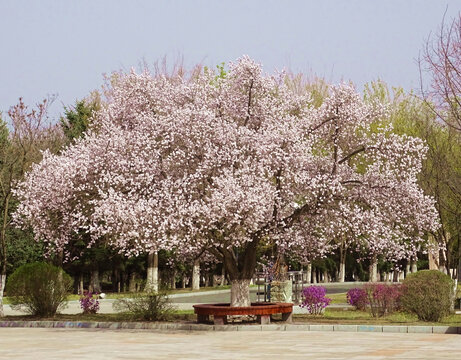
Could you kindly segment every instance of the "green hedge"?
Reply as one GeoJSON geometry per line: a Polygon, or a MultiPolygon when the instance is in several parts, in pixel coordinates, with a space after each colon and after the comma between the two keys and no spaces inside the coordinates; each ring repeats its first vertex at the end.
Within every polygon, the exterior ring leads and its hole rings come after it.
{"type": "Polygon", "coordinates": [[[404,290],[401,300],[401,306],[406,311],[416,314],[420,320],[427,321],[439,321],[445,316],[449,315],[451,311],[454,298],[454,283],[448,275],[436,270],[423,270],[409,275],[403,282],[404,290]]]}
{"type": "Polygon", "coordinates": [[[12,307],[16,309],[24,310],[28,313],[38,316],[54,316],[58,310],[65,306],[68,293],[71,290],[73,281],[71,277],[60,268],[47,263],[39,262],[35,263],[27,264],[20,267],[9,277],[7,284],[8,295],[10,298],[12,307]]]}

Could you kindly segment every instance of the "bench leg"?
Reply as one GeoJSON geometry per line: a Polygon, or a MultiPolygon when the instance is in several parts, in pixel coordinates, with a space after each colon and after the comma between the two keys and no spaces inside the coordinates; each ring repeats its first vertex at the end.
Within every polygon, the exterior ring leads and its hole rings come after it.
{"type": "Polygon", "coordinates": [[[208,322],[209,320],[209,315],[204,315],[198,314],[197,317],[197,322],[200,323],[208,322]]]}
{"type": "Polygon", "coordinates": [[[227,324],[227,317],[226,315],[220,316],[214,315],[214,324],[217,325],[223,325],[227,324]]]}
{"type": "Polygon", "coordinates": [[[282,313],[282,321],[284,321],[288,323],[292,323],[292,312],[288,313],[282,313]]]}
{"type": "Polygon", "coordinates": [[[270,324],[271,318],[271,316],[269,315],[258,315],[257,318],[258,322],[263,325],[266,324],[270,324]]]}

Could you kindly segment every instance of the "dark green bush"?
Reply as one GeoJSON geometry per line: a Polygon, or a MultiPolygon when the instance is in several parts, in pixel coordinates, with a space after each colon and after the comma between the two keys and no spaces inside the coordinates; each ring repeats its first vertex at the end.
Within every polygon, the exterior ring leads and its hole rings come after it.
{"type": "Polygon", "coordinates": [[[113,304],[113,308],[118,311],[124,311],[132,314],[135,318],[150,321],[168,320],[171,316],[174,309],[170,302],[169,298],[165,292],[149,292],[147,293],[136,293],[132,295],[132,298],[128,299],[119,299],[113,304]]]}
{"type": "Polygon", "coordinates": [[[64,307],[66,303],[67,296],[72,287],[72,278],[61,269],[48,263],[36,262],[37,263],[26,264],[20,267],[9,277],[6,289],[11,300],[12,307],[18,309],[24,310],[32,315],[43,316],[54,316],[58,310],[64,307]]]}
{"type": "Polygon", "coordinates": [[[407,276],[403,283],[404,287],[404,292],[401,298],[401,306],[406,311],[416,314],[420,320],[437,322],[450,313],[452,307],[454,283],[448,275],[436,270],[422,270],[407,276]]]}

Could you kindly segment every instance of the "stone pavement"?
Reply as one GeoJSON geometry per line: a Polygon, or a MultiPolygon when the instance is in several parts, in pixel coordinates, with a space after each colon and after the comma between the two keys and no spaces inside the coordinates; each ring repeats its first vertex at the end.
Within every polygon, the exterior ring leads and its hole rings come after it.
{"type": "Polygon", "coordinates": [[[369,360],[394,359],[460,359],[461,349],[461,335],[437,334],[358,333],[304,332],[300,331],[284,332],[277,331],[259,332],[248,331],[242,332],[167,332],[139,330],[67,329],[58,329],[0,328],[0,359],[32,359],[36,360],[71,359],[166,359],[170,360],[181,359],[265,359],[365,359],[369,360]]]}

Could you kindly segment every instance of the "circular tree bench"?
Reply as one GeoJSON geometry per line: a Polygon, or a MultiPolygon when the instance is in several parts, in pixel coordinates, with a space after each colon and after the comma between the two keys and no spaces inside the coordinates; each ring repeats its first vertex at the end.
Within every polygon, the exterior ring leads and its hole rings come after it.
{"type": "Polygon", "coordinates": [[[256,315],[258,321],[262,324],[270,324],[271,315],[281,313],[282,315],[282,320],[288,322],[292,322],[293,303],[270,303],[256,302],[247,307],[231,307],[229,303],[207,304],[203,304],[193,305],[195,314],[197,314],[197,323],[210,322],[210,315],[213,315],[214,324],[219,325],[227,324],[227,315],[256,315]]]}

